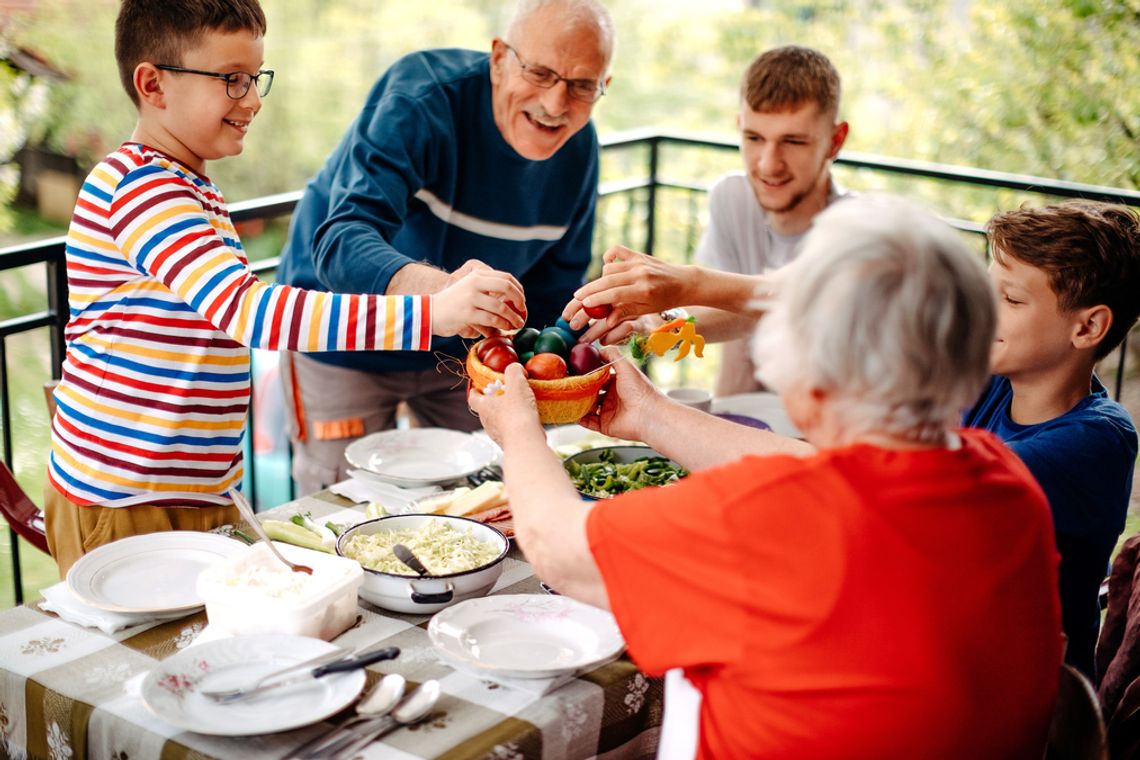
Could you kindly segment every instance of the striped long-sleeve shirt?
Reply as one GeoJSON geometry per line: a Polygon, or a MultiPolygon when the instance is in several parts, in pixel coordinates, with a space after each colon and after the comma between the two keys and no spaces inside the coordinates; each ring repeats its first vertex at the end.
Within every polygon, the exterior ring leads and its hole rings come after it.
{"type": "Polygon", "coordinates": [[[56,389],[49,474],[52,484],[72,502],[82,505],[105,502],[144,493],[201,494],[201,498],[176,497],[164,502],[182,505],[223,503],[219,497],[242,480],[241,441],[250,394],[249,347],[304,351],[349,350],[428,350],[431,345],[430,296],[339,295],[263,283],[252,274],[219,188],[159,151],[128,142],[97,165],[82,186],[67,237],[66,254],[70,314],[62,379],[56,389]]]}

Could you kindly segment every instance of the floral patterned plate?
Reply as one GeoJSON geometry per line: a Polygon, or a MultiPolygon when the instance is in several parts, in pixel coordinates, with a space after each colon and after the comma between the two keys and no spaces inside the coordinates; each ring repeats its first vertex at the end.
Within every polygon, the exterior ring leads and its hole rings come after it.
{"type": "Polygon", "coordinates": [[[490,439],[463,432],[440,428],[414,428],[405,430],[389,430],[368,435],[350,444],[345,451],[346,458],[352,466],[371,472],[388,482],[404,487],[418,487],[458,481],[486,467],[498,458],[499,449],[490,439]]]}
{"type": "Polygon", "coordinates": [[[200,688],[223,689],[251,683],[270,672],[338,649],[333,644],[314,638],[288,635],[255,635],[221,639],[188,648],[164,660],[146,676],[141,685],[141,696],[147,708],[162,721],[192,732],[221,736],[241,736],[280,732],[315,723],[338,712],[350,704],[363,689],[366,679],[363,669],[290,684],[239,701],[219,703],[201,694],[200,688]]]}
{"type": "Polygon", "coordinates": [[[624,651],[625,644],[613,616],[605,611],[563,596],[521,594],[484,597],[461,602],[436,614],[429,623],[428,634],[438,653],[447,661],[473,671],[481,671],[508,678],[546,678],[570,673],[609,661],[624,651]]]}

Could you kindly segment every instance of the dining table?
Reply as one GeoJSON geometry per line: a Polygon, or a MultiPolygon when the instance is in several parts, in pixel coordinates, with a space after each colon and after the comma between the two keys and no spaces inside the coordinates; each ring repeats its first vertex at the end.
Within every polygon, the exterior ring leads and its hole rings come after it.
{"type": "MultiPolygon", "coordinates": [[[[53,759],[104,758],[111,760],[230,758],[283,758],[354,713],[351,708],[292,730],[245,736],[223,736],[192,732],[164,722],[148,709],[139,688],[140,681],[164,660],[186,650],[211,629],[204,608],[166,621],[150,621],[110,633],[68,622],[47,610],[42,599],[0,612],[0,756],[53,759]]],[[[355,757],[520,760],[524,758],[648,758],[656,753],[663,717],[663,681],[642,674],[626,655],[587,672],[574,673],[567,682],[546,693],[517,688],[454,669],[440,660],[427,633],[431,615],[409,615],[386,611],[359,598],[355,623],[331,642],[345,649],[399,646],[399,657],[368,666],[363,694],[386,674],[399,673],[413,686],[433,678],[439,681],[443,695],[425,721],[395,730],[360,751],[355,757]]],[[[258,514],[260,519],[288,519],[292,514],[309,513],[314,520],[362,518],[365,506],[324,490],[258,514]]],[[[539,580],[516,546],[505,559],[503,572],[490,594],[543,594],[539,580]]]]}

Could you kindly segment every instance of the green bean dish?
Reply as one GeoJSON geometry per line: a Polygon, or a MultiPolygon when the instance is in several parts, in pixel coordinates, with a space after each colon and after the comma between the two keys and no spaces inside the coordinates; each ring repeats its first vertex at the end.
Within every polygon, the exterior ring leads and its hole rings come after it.
{"type": "Polygon", "coordinates": [[[607,449],[599,454],[597,462],[585,463],[569,460],[565,464],[567,471],[578,490],[585,495],[597,498],[604,498],[650,486],[662,486],[689,475],[688,471],[662,456],[642,456],[629,463],[617,463],[613,450],[607,449]]]}

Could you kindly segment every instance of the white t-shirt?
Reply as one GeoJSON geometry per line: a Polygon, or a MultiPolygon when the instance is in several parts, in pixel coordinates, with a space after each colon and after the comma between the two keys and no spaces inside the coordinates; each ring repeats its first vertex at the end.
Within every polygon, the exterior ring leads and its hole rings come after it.
{"type": "MultiPolygon", "coordinates": [[[[765,213],[758,203],[746,175],[738,171],[722,176],[709,190],[709,221],[695,253],[695,261],[705,267],[736,273],[755,275],[780,267],[792,261],[798,253],[800,243],[807,231],[792,235],[781,235],[770,228],[765,213]]],[[[741,338],[724,344],[721,363],[715,388],[716,395],[724,396],[761,391],[763,387],[756,379],[756,369],[751,358],[751,338],[741,338]]],[[[837,187],[832,177],[829,182],[828,205],[849,194],[837,187]]]]}
{"type": "MultiPolygon", "coordinates": [[[[791,235],[782,235],[769,228],[765,213],[758,204],[747,177],[741,172],[732,172],[719,179],[709,190],[709,221],[695,253],[695,261],[703,266],[729,272],[754,275],[783,266],[791,261],[798,252],[798,244],[807,232],[791,235]]],[[[847,194],[836,185],[833,178],[829,186],[828,204],[847,194]]]]}

